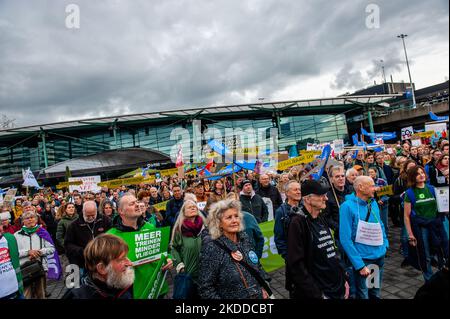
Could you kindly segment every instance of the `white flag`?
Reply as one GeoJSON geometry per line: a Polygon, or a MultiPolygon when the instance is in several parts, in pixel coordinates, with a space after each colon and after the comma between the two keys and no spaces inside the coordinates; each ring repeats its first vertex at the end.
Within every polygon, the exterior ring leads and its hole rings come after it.
{"type": "Polygon", "coordinates": [[[30,168],[29,167],[26,171],[22,169],[22,171],[24,182],[22,185],[26,187],[30,187],[41,188],[38,183],[30,168]]]}

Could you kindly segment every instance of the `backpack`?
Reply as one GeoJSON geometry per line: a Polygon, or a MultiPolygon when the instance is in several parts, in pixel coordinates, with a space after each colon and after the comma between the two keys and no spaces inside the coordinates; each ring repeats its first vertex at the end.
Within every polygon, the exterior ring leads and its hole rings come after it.
{"type": "Polygon", "coordinates": [[[289,227],[291,220],[291,218],[297,214],[301,213],[299,212],[303,213],[300,207],[298,206],[294,207],[290,207],[289,211],[286,214],[287,207],[285,206],[283,206],[283,217],[282,215],[281,220],[283,227],[284,233],[286,236],[287,237],[289,227]]]}
{"type": "MultiPolygon", "coordinates": [[[[414,216],[416,215],[414,208],[416,201],[415,195],[413,190],[412,188],[408,188],[405,192],[410,200],[411,206],[411,215],[414,216]]],[[[434,198],[436,198],[435,189],[433,186],[429,185],[425,185],[430,191],[434,198]]],[[[404,197],[403,200],[404,202],[404,197]]]]}

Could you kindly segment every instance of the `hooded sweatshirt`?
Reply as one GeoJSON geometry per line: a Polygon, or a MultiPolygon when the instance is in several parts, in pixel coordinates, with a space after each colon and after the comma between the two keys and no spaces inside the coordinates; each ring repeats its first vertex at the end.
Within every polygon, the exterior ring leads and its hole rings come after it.
{"type": "Polygon", "coordinates": [[[368,210],[368,203],[352,193],[352,194],[346,196],[346,201],[340,206],[340,217],[339,230],[340,240],[343,247],[353,266],[356,270],[360,270],[366,266],[363,259],[377,259],[383,257],[389,247],[389,243],[386,234],[385,226],[382,223],[378,206],[375,200],[371,201],[372,208],[368,223],[374,223],[378,222],[382,224],[383,240],[383,244],[380,246],[371,246],[355,242],[356,234],[359,220],[365,221],[368,210]]]}

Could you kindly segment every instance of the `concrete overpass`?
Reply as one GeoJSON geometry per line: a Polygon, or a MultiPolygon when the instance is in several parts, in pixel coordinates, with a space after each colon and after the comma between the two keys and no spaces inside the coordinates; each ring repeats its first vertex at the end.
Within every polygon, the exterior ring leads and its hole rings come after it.
{"type": "MultiPolygon", "coordinates": [[[[431,122],[429,115],[429,110],[438,115],[448,115],[449,111],[449,105],[448,101],[437,104],[435,104],[428,106],[419,106],[415,109],[405,109],[393,111],[392,114],[390,111],[387,115],[373,118],[373,122],[374,126],[376,132],[400,130],[402,127],[411,126],[409,125],[422,127],[425,122],[431,122]]],[[[369,127],[369,123],[366,119],[363,123],[364,127],[369,127]]]]}

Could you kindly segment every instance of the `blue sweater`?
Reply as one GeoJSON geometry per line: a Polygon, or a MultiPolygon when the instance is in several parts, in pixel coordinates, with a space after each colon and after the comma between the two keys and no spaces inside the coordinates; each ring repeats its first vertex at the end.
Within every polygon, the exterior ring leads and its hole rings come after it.
{"type": "Polygon", "coordinates": [[[358,224],[359,220],[365,220],[368,211],[367,207],[368,203],[362,200],[353,193],[346,196],[346,201],[340,206],[340,224],[339,231],[341,243],[354,268],[359,270],[366,266],[362,259],[377,259],[384,256],[389,245],[384,225],[381,220],[378,205],[373,199],[372,204],[372,212],[370,215],[368,222],[371,223],[379,222],[382,226],[383,236],[383,246],[373,246],[357,243],[355,241],[358,224]],[[359,217],[358,214],[358,206],[359,208],[359,217]]]}

